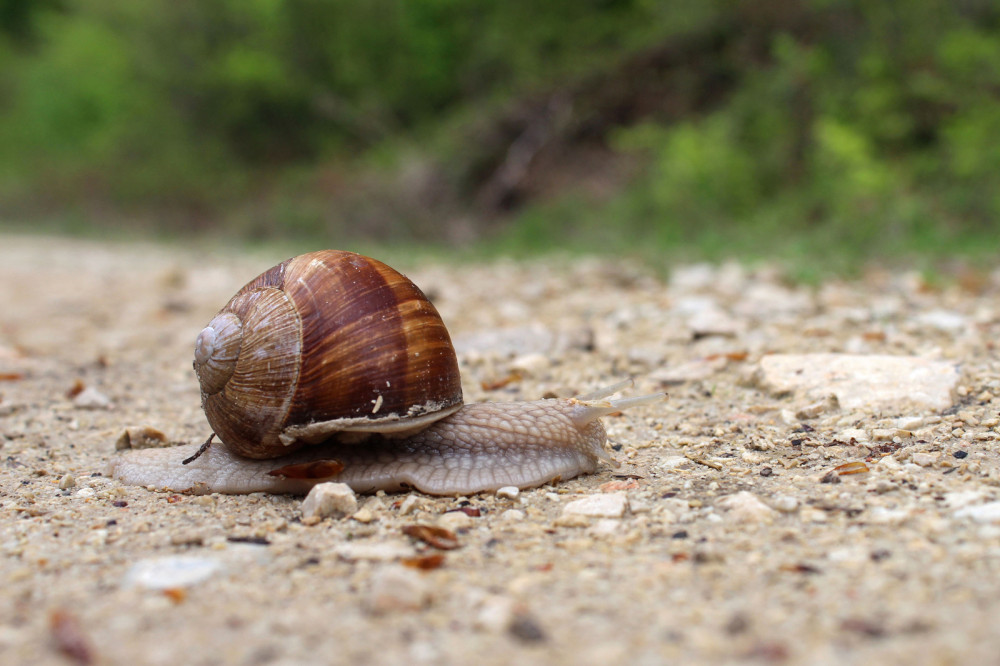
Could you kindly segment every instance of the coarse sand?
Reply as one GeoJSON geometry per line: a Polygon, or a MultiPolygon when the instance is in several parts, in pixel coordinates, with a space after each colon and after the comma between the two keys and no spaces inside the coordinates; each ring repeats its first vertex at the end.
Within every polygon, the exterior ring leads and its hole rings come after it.
{"type": "Polygon", "coordinates": [[[619,467],[538,489],[450,498],[407,493],[357,497],[358,509],[348,516],[303,520],[301,497],[184,495],[126,486],[107,476],[107,464],[126,428],[158,430],[168,442],[201,442],[208,433],[191,364],[195,335],[237,289],[284,255],[0,235],[0,663],[7,664],[758,664],[987,664],[1000,659],[1000,523],[997,402],[1000,390],[995,344],[1000,330],[1000,273],[972,272],[932,285],[913,273],[872,271],[855,280],[796,287],[768,267],[681,265],[665,277],[622,260],[567,258],[451,265],[441,259],[400,266],[435,302],[451,332],[459,353],[467,402],[569,396],[634,376],[636,394],[665,390],[669,401],[604,418],[619,467]],[[823,355],[796,360],[829,363],[829,353],[947,362],[958,372],[943,409],[912,402],[905,386],[875,406],[814,384],[808,393],[775,389],[761,378],[761,359],[768,354],[823,355]]]}

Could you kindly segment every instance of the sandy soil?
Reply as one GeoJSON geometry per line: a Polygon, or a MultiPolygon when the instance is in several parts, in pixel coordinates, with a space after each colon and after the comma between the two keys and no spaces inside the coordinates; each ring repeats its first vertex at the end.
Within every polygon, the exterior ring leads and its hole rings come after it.
{"type": "Polygon", "coordinates": [[[1000,389],[994,345],[1000,323],[1000,279],[972,274],[951,286],[934,287],[909,274],[872,273],[859,282],[790,289],[769,271],[689,266],[667,283],[619,262],[579,260],[450,267],[442,263],[401,266],[434,300],[457,341],[468,401],[572,395],[634,375],[638,392],[668,389],[670,402],[605,419],[621,468],[506,497],[429,498],[413,493],[362,498],[358,514],[307,525],[301,519],[301,498],[282,496],[184,496],[124,486],[104,475],[117,438],[129,425],[154,427],[176,442],[199,442],[208,433],[190,363],[194,336],[239,286],[283,257],[18,237],[0,237],[0,659],[2,663],[212,664],[471,663],[657,664],[661,663],[910,664],[996,663],[1000,652],[1000,542],[996,402],[1000,389]],[[962,373],[949,409],[844,407],[814,397],[770,394],[753,381],[763,354],[832,352],[917,356],[955,362],[962,373]],[[402,533],[403,526],[440,524],[456,532],[459,548],[441,551],[402,533]],[[599,496],[597,516],[581,515],[571,501],[599,496]]]}

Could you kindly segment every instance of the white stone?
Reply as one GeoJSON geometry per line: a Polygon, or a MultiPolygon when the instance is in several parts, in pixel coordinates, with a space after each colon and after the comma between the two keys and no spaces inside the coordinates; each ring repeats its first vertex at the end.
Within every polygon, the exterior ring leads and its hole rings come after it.
{"type": "Polygon", "coordinates": [[[93,387],[87,387],[73,398],[73,402],[76,407],[82,409],[108,409],[111,405],[111,401],[109,397],[93,387]]]}
{"type": "Polygon", "coordinates": [[[455,531],[470,528],[473,524],[473,518],[462,511],[448,511],[440,516],[436,521],[438,526],[448,530],[455,531]]]}
{"type": "Polygon", "coordinates": [[[870,560],[869,550],[863,546],[845,546],[830,550],[826,556],[829,561],[841,564],[863,565],[870,560]]]}
{"type": "Polygon", "coordinates": [[[411,494],[404,499],[400,505],[399,510],[399,515],[404,516],[409,515],[417,510],[424,502],[424,498],[420,496],[411,494]]]}
{"type": "Polygon", "coordinates": [[[490,595],[482,600],[479,605],[478,611],[475,615],[474,626],[479,629],[496,632],[502,631],[508,627],[514,617],[516,603],[510,596],[490,595]]]}
{"type": "Polygon", "coordinates": [[[783,513],[791,513],[796,511],[799,506],[799,501],[796,497],[788,495],[777,495],[772,498],[771,503],[772,508],[783,513]]]}
{"type": "Polygon", "coordinates": [[[524,521],[525,517],[526,517],[524,512],[516,509],[509,509],[502,512],[499,516],[499,520],[506,522],[513,522],[518,523],[524,521]]]}
{"type": "Polygon", "coordinates": [[[663,470],[675,469],[691,463],[691,460],[684,456],[669,456],[662,459],[657,463],[657,467],[663,470]]]}
{"type": "Polygon", "coordinates": [[[964,330],[969,328],[969,322],[966,317],[954,311],[939,309],[919,313],[914,320],[919,324],[926,327],[935,328],[942,331],[951,332],[964,330]]]}
{"type": "Polygon", "coordinates": [[[611,493],[590,495],[570,502],[563,508],[562,515],[567,516],[602,517],[607,518],[621,518],[624,514],[628,507],[628,500],[624,491],[611,493]]]}
{"type": "Polygon", "coordinates": [[[904,416],[896,419],[895,422],[896,427],[902,430],[911,431],[915,430],[931,422],[930,418],[926,416],[904,416]]]}
{"type": "Polygon", "coordinates": [[[371,584],[366,606],[372,613],[382,613],[395,611],[418,610],[426,605],[430,599],[428,585],[417,571],[397,565],[390,565],[377,570],[371,577],[371,584]]]}
{"type": "Polygon", "coordinates": [[[917,452],[912,454],[911,461],[915,464],[922,467],[929,467],[937,463],[939,459],[939,453],[917,452]]]}
{"type": "Polygon", "coordinates": [[[126,585],[152,589],[164,589],[186,587],[206,580],[222,569],[222,563],[215,559],[193,556],[166,556],[140,560],[132,565],[126,572],[124,580],[126,585]]]}
{"type": "Polygon", "coordinates": [[[864,443],[870,440],[869,434],[866,430],[858,428],[847,428],[838,432],[835,437],[836,441],[847,443],[849,443],[853,440],[859,443],[864,443]]]}
{"type": "Polygon", "coordinates": [[[994,501],[983,504],[970,506],[969,505],[954,512],[955,518],[969,518],[976,522],[985,523],[995,523],[1000,522],[1000,501],[994,501]]]}
{"type": "Polygon", "coordinates": [[[877,506],[872,509],[868,515],[868,519],[872,524],[893,525],[899,525],[906,521],[910,515],[910,511],[906,509],[893,509],[881,506],[877,506]]]}
{"type": "Polygon", "coordinates": [[[839,406],[835,396],[831,394],[823,399],[808,404],[799,408],[795,413],[796,418],[803,420],[815,418],[825,413],[837,410],[839,406]]]}
{"type": "Polygon", "coordinates": [[[821,399],[832,392],[843,409],[871,412],[899,411],[912,406],[943,411],[951,406],[959,378],[958,368],[954,363],[903,356],[820,353],[816,354],[775,354],[764,356],[760,361],[759,383],[773,393],[803,392],[808,398],[821,399]]]}
{"type": "Polygon", "coordinates": [[[324,518],[334,516],[340,517],[356,513],[358,505],[355,493],[347,484],[327,482],[318,484],[312,488],[303,502],[302,507],[302,515],[304,519],[324,518]]]}
{"type": "Polygon", "coordinates": [[[768,522],[773,519],[775,511],[764,503],[754,494],[746,491],[742,491],[722,498],[716,503],[720,507],[727,510],[730,518],[739,522],[751,523],[768,522]]]}
{"type": "Polygon", "coordinates": [[[518,488],[514,486],[506,486],[500,488],[496,491],[496,495],[498,498],[512,500],[518,497],[520,492],[518,488]]]}
{"type": "Polygon", "coordinates": [[[976,490],[967,490],[965,491],[957,491],[945,493],[944,497],[945,504],[950,508],[959,509],[984,499],[984,495],[982,491],[976,490]]]}

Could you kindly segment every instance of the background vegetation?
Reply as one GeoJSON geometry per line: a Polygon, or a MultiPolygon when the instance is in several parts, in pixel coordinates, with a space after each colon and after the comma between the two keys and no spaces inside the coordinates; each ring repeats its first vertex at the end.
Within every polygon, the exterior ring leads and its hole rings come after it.
{"type": "Polygon", "coordinates": [[[1000,201],[1000,5],[993,0],[504,0],[198,0],[0,0],[0,220],[77,230],[208,233],[252,239],[323,239],[332,246],[367,239],[401,243],[470,244],[508,250],[567,248],[666,252],[686,247],[711,256],[740,252],[822,256],[832,249],[866,259],[907,251],[988,253],[996,250],[1000,201]]]}

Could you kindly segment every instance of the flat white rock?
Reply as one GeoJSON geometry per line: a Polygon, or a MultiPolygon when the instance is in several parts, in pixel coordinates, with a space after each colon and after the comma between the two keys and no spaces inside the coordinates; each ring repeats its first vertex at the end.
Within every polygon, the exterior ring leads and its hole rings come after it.
{"type": "Polygon", "coordinates": [[[901,413],[905,408],[914,406],[934,410],[945,410],[953,404],[953,393],[959,381],[958,367],[954,363],[907,356],[819,353],[815,354],[775,354],[764,356],[760,363],[759,381],[762,386],[775,393],[803,392],[809,397],[818,399],[833,392],[842,409],[901,413]]]}
{"type": "Polygon", "coordinates": [[[222,564],[219,560],[195,556],[165,556],[140,560],[129,567],[124,579],[126,585],[158,590],[189,586],[206,580],[222,569],[222,564]]]}
{"type": "Polygon", "coordinates": [[[955,518],[969,518],[976,522],[985,523],[995,523],[1000,522],[1000,501],[994,501],[983,504],[967,506],[954,512],[955,518]]]}
{"type": "Polygon", "coordinates": [[[968,330],[970,325],[968,319],[959,313],[948,310],[937,309],[919,313],[915,318],[916,322],[923,326],[937,329],[942,331],[951,332],[955,332],[963,330],[968,330]]]}
{"type": "Polygon", "coordinates": [[[597,494],[588,496],[568,503],[563,509],[562,516],[580,516],[610,518],[619,518],[623,516],[628,506],[628,500],[625,492],[613,492],[615,493],[597,494]]]}

